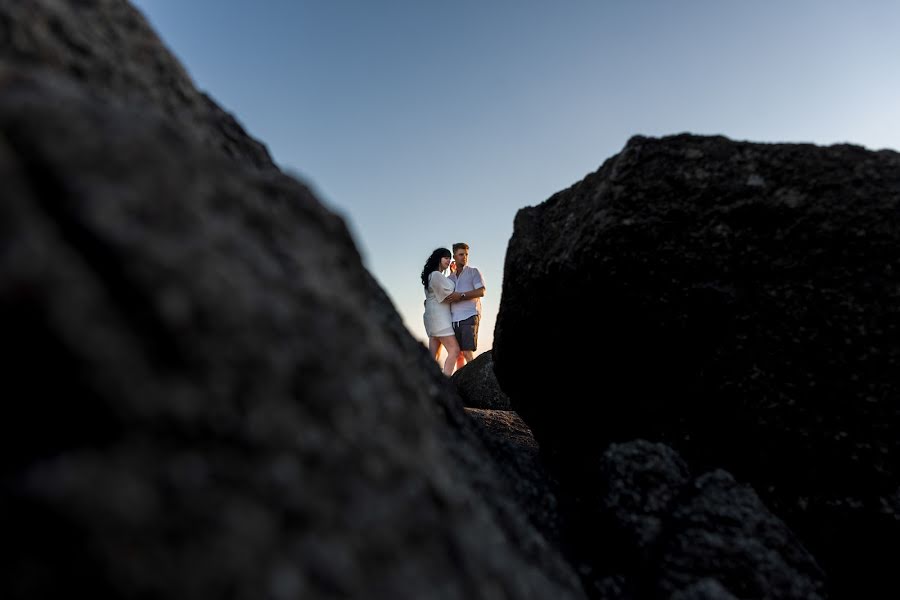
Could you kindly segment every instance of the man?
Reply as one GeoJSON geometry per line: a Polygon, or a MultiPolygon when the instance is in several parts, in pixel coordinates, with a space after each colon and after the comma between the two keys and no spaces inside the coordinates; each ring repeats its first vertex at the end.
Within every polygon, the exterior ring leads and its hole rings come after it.
{"type": "Polygon", "coordinates": [[[461,350],[461,354],[466,363],[473,361],[473,353],[477,348],[478,327],[482,310],[480,298],[485,295],[485,286],[484,279],[480,271],[475,267],[467,266],[469,246],[464,243],[457,243],[452,246],[456,269],[449,277],[455,282],[455,291],[447,298],[451,303],[451,318],[454,331],[461,350]]]}

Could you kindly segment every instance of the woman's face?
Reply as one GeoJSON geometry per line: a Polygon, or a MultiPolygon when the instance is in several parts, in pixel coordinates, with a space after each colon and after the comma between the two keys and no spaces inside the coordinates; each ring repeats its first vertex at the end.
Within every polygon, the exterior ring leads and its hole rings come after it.
{"type": "Polygon", "coordinates": [[[442,257],[440,260],[440,270],[443,271],[448,270],[451,259],[450,257],[442,257]]]}

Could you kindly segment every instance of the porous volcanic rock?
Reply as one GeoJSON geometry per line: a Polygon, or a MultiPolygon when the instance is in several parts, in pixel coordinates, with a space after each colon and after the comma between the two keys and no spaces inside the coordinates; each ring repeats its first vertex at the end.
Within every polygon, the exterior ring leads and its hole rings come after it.
{"type": "Polygon", "coordinates": [[[656,139],[637,136],[597,171],[540,205],[519,210],[507,253],[493,352],[496,378],[564,480],[577,482],[610,442],[643,438],[671,445],[698,472],[720,467],[754,487],[767,507],[784,520],[822,564],[837,596],[900,595],[893,565],[900,564],[900,376],[900,154],[848,145],[772,144],[737,142],[721,137],[680,135],[656,139]],[[529,360],[534,348],[549,348],[536,369],[529,360]],[[558,306],[551,319],[543,318],[548,306],[558,306]]]}
{"type": "Polygon", "coordinates": [[[477,357],[463,368],[455,372],[451,378],[457,389],[466,407],[482,409],[501,410],[511,410],[510,400],[500,388],[493,370],[492,351],[488,350],[477,357]]]}

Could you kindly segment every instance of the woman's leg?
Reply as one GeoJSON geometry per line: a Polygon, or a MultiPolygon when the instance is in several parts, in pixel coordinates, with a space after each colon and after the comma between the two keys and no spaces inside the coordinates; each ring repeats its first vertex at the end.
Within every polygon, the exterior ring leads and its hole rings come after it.
{"type": "Polygon", "coordinates": [[[441,348],[441,342],[438,338],[434,337],[429,337],[429,351],[436,361],[439,359],[441,348]]]}
{"type": "Polygon", "coordinates": [[[447,349],[448,355],[443,368],[443,373],[448,376],[452,375],[458,357],[460,352],[459,346],[454,335],[440,337],[440,341],[444,346],[447,349]]]}

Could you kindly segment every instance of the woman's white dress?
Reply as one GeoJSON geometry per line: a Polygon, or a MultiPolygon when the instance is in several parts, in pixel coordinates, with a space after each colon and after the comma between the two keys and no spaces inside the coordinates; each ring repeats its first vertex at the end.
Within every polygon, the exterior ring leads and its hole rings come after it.
{"type": "Polygon", "coordinates": [[[425,302],[424,323],[427,335],[431,337],[449,336],[454,334],[451,321],[451,311],[449,303],[443,303],[443,300],[453,292],[455,288],[454,282],[438,271],[433,271],[429,277],[429,285],[425,290],[426,298],[425,302]]]}

